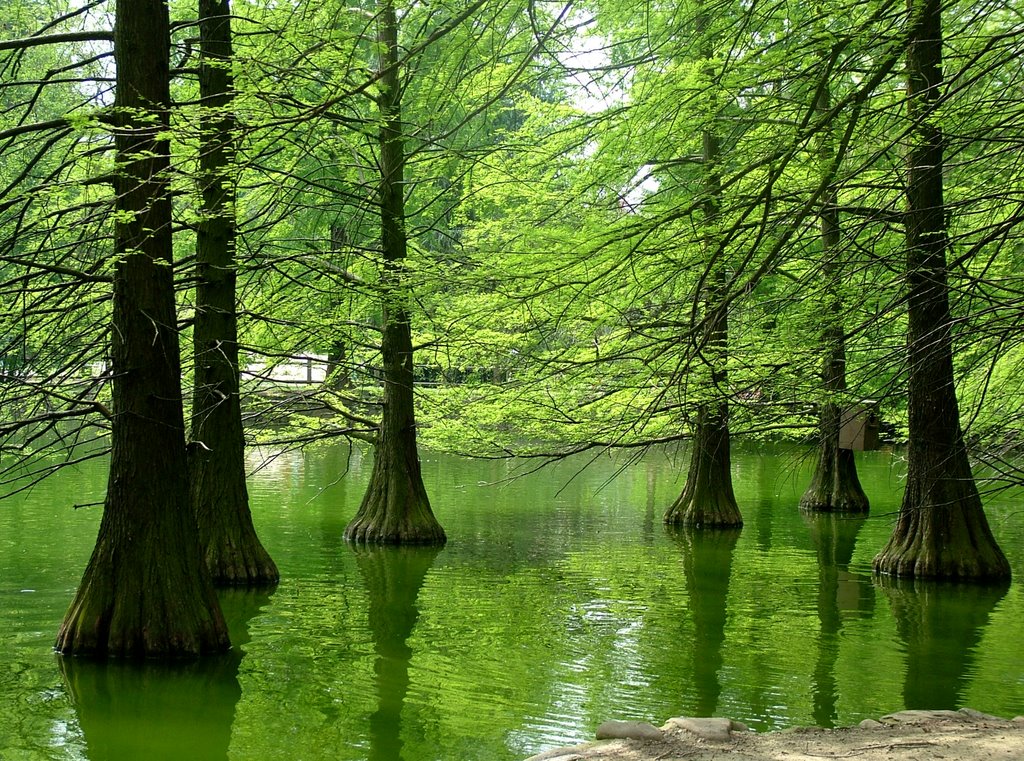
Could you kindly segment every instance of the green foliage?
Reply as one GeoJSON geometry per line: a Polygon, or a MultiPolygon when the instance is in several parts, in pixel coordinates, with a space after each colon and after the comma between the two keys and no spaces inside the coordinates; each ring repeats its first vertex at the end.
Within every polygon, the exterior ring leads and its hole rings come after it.
{"type": "MultiPolygon", "coordinates": [[[[885,2],[757,4],[693,0],[667,5],[598,0],[559,10],[519,2],[471,4],[448,0],[399,7],[408,259],[403,273],[409,292],[423,437],[434,446],[473,452],[561,452],[589,446],[634,446],[686,437],[698,407],[717,398],[731,401],[734,433],[760,439],[810,435],[815,405],[835,397],[821,382],[822,340],[839,302],[847,352],[845,400],[878,399],[899,433],[905,405],[902,200],[906,125],[901,63],[907,20],[904,6],[885,2]],[[726,386],[712,384],[706,333],[709,285],[718,278],[729,325],[726,386]],[[818,223],[825,191],[834,189],[841,222],[838,249],[825,252],[818,223]],[[700,163],[706,134],[720,143],[712,167],[700,163]]],[[[237,192],[239,304],[245,363],[268,365],[313,353],[328,354],[353,385],[345,401],[320,392],[325,411],[292,422],[304,435],[368,432],[379,400],[380,240],[378,205],[379,84],[375,5],[346,2],[271,4],[235,2],[235,100],[241,152],[228,174],[237,192]]],[[[65,119],[65,126],[0,139],[0,237],[5,303],[2,321],[4,368],[50,366],[78,379],[102,357],[111,225],[108,43],[98,40],[1,51],[0,133],[31,122],[65,119]]],[[[964,423],[976,441],[1015,441],[1020,428],[1020,163],[1020,37],[1009,9],[956,2],[947,9],[946,90],[936,116],[947,139],[950,267],[964,423]]],[[[218,109],[198,101],[191,5],[175,1],[174,203],[181,319],[188,328],[194,226],[199,222],[198,135],[218,109]]],[[[25,38],[67,10],[55,2],[19,0],[5,16],[4,38],[25,38]]],[[[66,18],[48,31],[106,30],[110,16],[94,11],[66,18]]],[[[36,389],[7,392],[14,409],[40,408],[36,389]]]]}

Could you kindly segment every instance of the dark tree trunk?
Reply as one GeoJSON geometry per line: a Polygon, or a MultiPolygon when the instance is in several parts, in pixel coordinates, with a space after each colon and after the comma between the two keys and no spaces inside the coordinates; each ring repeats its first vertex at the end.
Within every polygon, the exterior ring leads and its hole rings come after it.
{"type": "Polygon", "coordinates": [[[331,343],[328,351],[327,364],[327,371],[324,384],[332,390],[339,391],[351,389],[352,383],[346,342],[342,339],[337,339],[331,343]]]}
{"type": "MultiPolygon", "coordinates": [[[[334,337],[328,349],[327,370],[324,385],[329,389],[339,391],[352,388],[351,369],[348,359],[348,346],[344,337],[334,337]]],[[[345,247],[347,243],[345,230],[342,226],[332,224],[330,229],[332,250],[337,257],[345,247]]],[[[340,308],[341,299],[331,305],[334,310],[340,308]]]]}
{"type": "Polygon", "coordinates": [[[86,746],[87,757],[94,761],[122,759],[145,759],[149,761],[227,761],[237,705],[243,693],[237,676],[245,653],[240,647],[250,641],[249,624],[270,598],[269,591],[238,588],[224,591],[219,595],[234,645],[230,652],[185,663],[131,662],[107,663],[78,658],[62,658],[59,663],[65,689],[86,746]]]}
{"type": "MultiPolygon", "coordinates": [[[[828,302],[823,341],[825,353],[822,373],[823,387],[829,400],[820,405],[818,459],[810,485],[800,500],[800,507],[804,510],[830,512],[867,512],[870,506],[858,479],[853,451],[839,448],[841,406],[832,400],[846,390],[846,361],[845,336],[842,321],[843,304],[839,294],[841,271],[838,263],[840,256],[840,223],[838,207],[838,190],[833,183],[825,192],[820,213],[820,226],[828,302]]],[[[829,135],[825,135],[821,143],[819,157],[824,171],[830,172],[836,154],[829,135]]],[[[828,88],[823,88],[818,98],[817,111],[823,114],[830,110],[828,88]]]]}
{"type": "Polygon", "coordinates": [[[171,208],[168,171],[169,35],[167,6],[160,0],[118,0],[116,5],[115,54],[118,80],[115,106],[123,121],[116,130],[117,159],[115,252],[119,258],[115,267],[111,343],[114,418],[108,490],[96,546],[58,636],[56,649],[64,654],[172,658],[228,650],[228,633],[211,580],[203,562],[194,515],[189,505],[179,354],[172,272],[171,208]]]}
{"type": "Polygon", "coordinates": [[[942,90],[941,55],[941,0],[908,0],[912,27],[907,56],[908,113],[913,129],[908,163],[906,233],[908,312],[908,464],[906,488],[896,527],[885,549],[874,559],[875,572],[908,577],[986,580],[1009,579],[1010,566],[991,533],[972,474],[960,426],[954,382],[945,253],[947,243],[943,183],[943,137],[936,123],[935,107],[942,90]]]}
{"type": "Polygon", "coordinates": [[[392,0],[385,0],[378,19],[381,68],[379,105],[382,119],[380,138],[380,199],[382,230],[382,351],[384,382],[384,404],[371,478],[358,512],[344,533],[349,541],[398,544],[439,544],[446,541],[445,533],[433,515],[422,479],[417,449],[413,386],[413,353],[404,270],[406,247],[404,195],[404,150],[402,138],[400,83],[398,73],[398,35],[396,14],[392,0]]]}
{"type": "Polygon", "coordinates": [[[727,406],[725,402],[702,405],[692,441],[688,474],[682,493],[669,508],[664,519],[667,524],[700,527],[738,527],[742,525],[742,517],[737,506],[731,479],[730,439],[727,418],[727,406]]]}
{"type": "Polygon", "coordinates": [[[195,377],[189,455],[191,497],[208,566],[217,585],[264,585],[278,582],[278,570],[256,534],[249,507],[245,478],[244,449],[245,445],[240,406],[237,333],[234,192],[229,174],[234,163],[236,122],[231,107],[233,94],[231,26],[229,0],[199,0],[201,60],[200,93],[207,110],[202,120],[200,143],[200,176],[203,214],[197,230],[197,273],[194,348],[195,377]]]}
{"type": "MultiPolygon", "coordinates": [[[[728,352],[728,319],[724,296],[726,274],[722,254],[717,245],[717,229],[720,215],[721,183],[718,165],[720,152],[720,144],[712,125],[703,131],[702,154],[704,177],[704,200],[705,248],[709,257],[707,264],[709,274],[705,288],[704,338],[700,359],[708,366],[711,391],[720,398],[699,407],[690,455],[690,463],[684,488],[679,498],[668,509],[664,519],[667,524],[700,527],[737,527],[743,524],[732,486],[726,361],[728,352]]],[[[698,19],[698,32],[706,34],[706,16],[702,13],[698,19]]],[[[713,80],[714,71],[705,71],[709,82],[713,80]]],[[[706,47],[704,57],[711,58],[710,46],[706,47]]]]}

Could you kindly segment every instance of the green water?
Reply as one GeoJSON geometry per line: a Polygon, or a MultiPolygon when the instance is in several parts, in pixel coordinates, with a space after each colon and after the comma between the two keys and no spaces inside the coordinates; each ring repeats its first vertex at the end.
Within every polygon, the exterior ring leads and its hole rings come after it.
{"type": "MultiPolygon", "coordinates": [[[[263,540],[281,568],[283,582],[271,595],[229,591],[221,596],[237,648],[227,656],[179,666],[99,664],[55,657],[51,643],[95,540],[99,510],[70,508],[102,498],[104,463],[70,471],[0,505],[0,759],[118,759],[457,761],[519,759],[553,746],[590,739],[595,725],[607,718],[638,718],[660,723],[672,715],[729,715],[762,731],[797,724],[849,724],[905,707],[970,707],[1010,717],[1024,712],[1024,605],[1019,582],[1000,590],[880,583],[870,575],[870,561],[888,536],[900,496],[902,465],[896,455],[875,452],[859,460],[874,517],[864,521],[804,516],[794,507],[809,474],[799,452],[736,455],[734,480],[747,525],[735,533],[668,534],[660,522],[661,512],[681,488],[680,463],[660,454],[635,462],[601,457],[582,473],[579,460],[511,481],[517,466],[426,455],[422,465],[434,508],[451,538],[445,549],[355,550],[340,539],[369,475],[370,458],[341,449],[275,457],[250,479],[254,513],[263,540]]],[[[989,518],[1018,578],[1024,571],[1024,500],[1019,493],[988,501],[989,518]]]]}

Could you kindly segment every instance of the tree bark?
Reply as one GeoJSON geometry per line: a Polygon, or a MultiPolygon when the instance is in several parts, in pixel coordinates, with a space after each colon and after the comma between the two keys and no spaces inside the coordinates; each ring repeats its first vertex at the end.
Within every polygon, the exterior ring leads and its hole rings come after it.
{"type": "Polygon", "coordinates": [[[380,205],[382,229],[382,351],[384,382],[384,404],[371,478],[358,512],[344,532],[348,541],[396,544],[440,544],[446,541],[445,533],[433,514],[422,479],[417,449],[413,385],[413,353],[404,265],[407,250],[404,197],[404,152],[401,117],[401,93],[398,72],[398,31],[395,9],[391,0],[385,0],[378,19],[378,42],[381,52],[379,105],[382,121],[380,136],[380,205]]]}
{"type": "MultiPolygon", "coordinates": [[[[818,459],[810,485],[800,500],[800,508],[812,511],[860,513],[869,511],[869,504],[858,478],[853,450],[839,449],[841,406],[833,400],[847,389],[845,335],[842,322],[843,305],[840,292],[840,225],[837,187],[832,183],[824,193],[819,219],[828,304],[822,341],[825,352],[822,373],[823,388],[828,399],[820,406],[818,459]]],[[[835,158],[835,149],[827,129],[819,148],[819,160],[823,171],[830,172],[835,158]]],[[[827,114],[830,109],[829,89],[823,86],[815,108],[819,114],[827,114]]]]}
{"type": "MultiPolygon", "coordinates": [[[[737,527],[743,525],[732,487],[729,420],[727,395],[728,317],[724,296],[726,276],[725,265],[717,243],[722,191],[719,165],[720,141],[712,121],[702,132],[702,162],[704,174],[704,199],[703,203],[704,243],[709,274],[705,285],[704,336],[700,354],[710,373],[710,389],[719,399],[700,404],[692,444],[687,479],[680,497],[667,509],[664,520],[666,524],[700,527],[737,527]]],[[[703,37],[702,50],[705,59],[710,60],[713,52],[707,37],[707,12],[702,7],[697,20],[697,33],[703,37]]],[[[716,87],[714,70],[705,67],[704,72],[708,87],[716,87]]]]}
{"type": "MultiPolygon", "coordinates": [[[[352,388],[352,374],[348,354],[348,344],[344,335],[333,337],[328,348],[327,369],[324,384],[328,389],[335,391],[347,390],[352,388]]],[[[346,247],[347,243],[345,231],[340,225],[332,224],[330,230],[332,250],[336,256],[346,247]]],[[[343,300],[339,298],[335,303],[331,304],[332,309],[336,310],[341,308],[343,300]]]]}
{"type": "Polygon", "coordinates": [[[169,189],[169,30],[167,5],[161,0],[117,0],[114,49],[118,75],[115,107],[123,120],[115,136],[118,166],[116,181],[115,265],[111,341],[114,416],[108,489],[96,546],[57,638],[56,649],[64,654],[171,658],[223,651],[229,648],[228,632],[208,573],[203,563],[195,519],[189,504],[178,341],[172,272],[171,205],[169,189]]]}
{"type": "Polygon", "coordinates": [[[941,54],[941,0],[908,0],[911,32],[907,55],[908,115],[913,128],[908,163],[906,231],[906,272],[908,299],[908,464],[906,488],[896,527],[885,549],[873,560],[876,573],[908,577],[977,580],[997,580],[1010,578],[1010,566],[991,533],[970,468],[962,433],[954,383],[951,334],[952,322],[948,299],[945,252],[947,244],[943,183],[943,137],[935,114],[942,87],[941,54]]]}
{"type": "Polygon", "coordinates": [[[232,44],[229,0],[199,0],[200,38],[200,93],[205,106],[200,135],[200,180],[202,195],[202,215],[197,230],[197,279],[193,345],[195,372],[189,454],[191,502],[197,519],[206,562],[216,585],[264,585],[278,583],[278,569],[258,539],[249,507],[245,476],[244,452],[245,442],[240,409],[236,298],[236,235],[233,185],[229,175],[234,164],[236,122],[233,112],[232,44]]]}

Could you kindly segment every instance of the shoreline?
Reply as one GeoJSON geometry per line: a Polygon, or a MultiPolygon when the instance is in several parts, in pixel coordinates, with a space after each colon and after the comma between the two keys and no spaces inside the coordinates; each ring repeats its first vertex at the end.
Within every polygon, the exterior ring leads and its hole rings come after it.
{"type": "Polygon", "coordinates": [[[724,718],[672,717],[661,728],[640,721],[608,721],[597,727],[596,740],[578,745],[555,748],[530,757],[525,761],[587,761],[592,758],[607,761],[712,761],[728,754],[730,761],[819,761],[823,759],[855,758],[859,761],[930,761],[939,757],[947,761],[1024,760],[1024,716],[1007,719],[965,708],[958,710],[904,710],[844,728],[795,727],[763,733],[751,732],[743,723],[724,718]]]}

